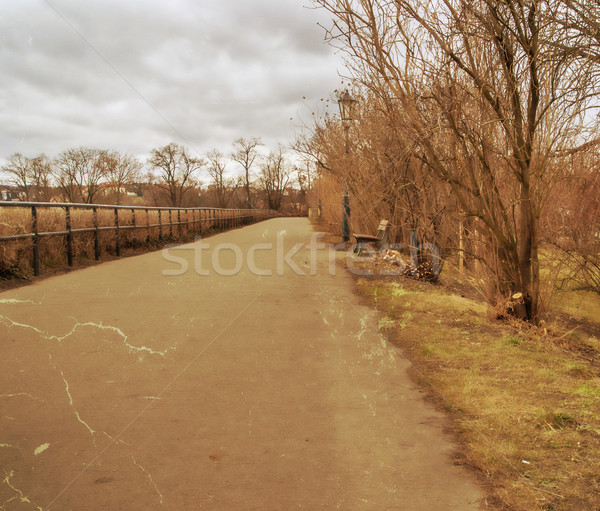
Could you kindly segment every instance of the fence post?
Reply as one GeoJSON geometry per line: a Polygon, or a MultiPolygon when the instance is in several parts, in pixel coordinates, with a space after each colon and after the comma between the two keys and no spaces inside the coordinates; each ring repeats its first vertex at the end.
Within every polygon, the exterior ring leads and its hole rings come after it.
{"type": "Polygon", "coordinates": [[[99,236],[99,224],[98,219],[97,208],[93,206],[93,215],[94,237],[94,256],[96,261],[98,261],[100,257],[99,236]]]}
{"type": "Polygon", "coordinates": [[[409,229],[410,243],[410,256],[412,261],[413,267],[414,272],[419,265],[418,256],[418,240],[417,233],[416,229],[409,229]]]}
{"type": "Polygon", "coordinates": [[[172,211],[173,210],[169,209],[169,235],[171,239],[173,235],[173,226],[172,215],[172,211]]]}
{"type": "Polygon", "coordinates": [[[192,233],[195,237],[196,233],[196,226],[195,213],[195,209],[192,209],[192,233]]]}
{"type": "Polygon", "coordinates": [[[38,227],[37,210],[35,206],[32,206],[31,210],[32,218],[32,227],[34,235],[33,240],[33,264],[34,276],[39,276],[40,272],[39,261],[39,234],[38,227]]]}
{"type": "Polygon", "coordinates": [[[181,239],[182,233],[181,214],[181,209],[177,209],[177,219],[178,235],[181,239]]]}
{"type": "Polygon", "coordinates": [[[67,254],[68,266],[73,266],[73,255],[72,232],[72,228],[71,221],[70,208],[66,206],[66,227],[67,233],[66,237],[67,245],[67,254]]]}
{"type": "Polygon", "coordinates": [[[162,210],[159,209],[158,211],[159,229],[159,236],[158,238],[160,243],[162,240],[162,210]]]}
{"type": "Polygon", "coordinates": [[[151,234],[150,227],[150,223],[149,212],[147,208],[145,209],[146,215],[146,225],[147,231],[146,244],[148,245],[150,241],[150,232],[151,234]]]}
{"type": "Polygon", "coordinates": [[[133,250],[136,250],[136,222],[135,209],[131,209],[132,215],[133,236],[132,245],[133,250]]]}
{"type": "Polygon", "coordinates": [[[114,207],[114,211],[115,233],[115,244],[116,256],[120,258],[120,249],[119,224],[118,209],[114,207]]]}

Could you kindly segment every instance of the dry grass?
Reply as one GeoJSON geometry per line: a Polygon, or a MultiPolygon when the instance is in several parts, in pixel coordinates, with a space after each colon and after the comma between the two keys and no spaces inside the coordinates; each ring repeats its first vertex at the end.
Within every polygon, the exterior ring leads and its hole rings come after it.
{"type": "MultiPolygon", "coordinates": [[[[458,295],[441,285],[432,285],[398,277],[359,277],[356,282],[360,293],[379,308],[384,317],[380,324],[390,341],[398,347],[413,364],[415,376],[429,391],[439,405],[450,411],[464,447],[464,462],[480,470],[490,487],[490,501],[503,509],[526,510],[599,510],[600,505],[600,341],[596,336],[579,328],[572,330],[557,320],[538,328],[517,323],[509,324],[488,319],[486,305],[475,299],[458,295]]],[[[578,302],[563,296],[563,304],[573,314],[575,306],[591,321],[600,319],[600,300],[597,295],[578,302]]]]}
{"type": "MultiPolygon", "coordinates": [[[[159,227],[146,229],[146,223],[159,224],[158,211],[149,211],[149,220],[144,211],[136,210],[135,220],[140,229],[119,230],[119,245],[123,256],[138,250],[152,250],[167,243],[180,242],[193,239],[192,227],[169,225],[169,211],[162,211],[162,236],[159,240],[159,227]]],[[[23,240],[14,242],[0,242],[0,280],[17,279],[29,279],[33,274],[32,249],[32,240],[23,240]]],[[[67,266],[66,236],[54,236],[40,238],[40,266],[41,274],[52,272],[67,266]]],[[[0,208],[0,237],[33,232],[30,208],[0,208]]],[[[90,264],[95,260],[94,233],[78,233],[73,235],[74,265],[78,266],[90,264]]],[[[66,230],[66,217],[65,210],[61,208],[38,208],[38,232],[54,232],[66,230]]],[[[116,256],[116,240],[114,231],[102,231],[98,234],[101,259],[109,259],[116,256]]],[[[71,211],[72,229],[93,227],[92,211],[76,209],[71,211]]],[[[116,224],[113,211],[99,209],[98,214],[98,226],[112,227],[116,224]]],[[[133,214],[131,210],[119,210],[119,226],[133,225],[133,214]]],[[[213,232],[219,226],[213,221],[205,220],[202,224],[202,234],[213,232]]],[[[181,221],[192,221],[192,212],[181,212],[181,221]]],[[[177,222],[177,212],[172,212],[172,222],[177,222]]]]}

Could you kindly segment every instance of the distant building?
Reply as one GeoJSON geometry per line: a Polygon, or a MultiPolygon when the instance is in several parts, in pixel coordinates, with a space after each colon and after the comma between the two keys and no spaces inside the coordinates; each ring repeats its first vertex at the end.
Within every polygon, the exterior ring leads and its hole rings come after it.
{"type": "Polygon", "coordinates": [[[15,188],[8,186],[4,185],[0,185],[0,201],[16,201],[21,200],[19,192],[17,192],[15,188]]]}

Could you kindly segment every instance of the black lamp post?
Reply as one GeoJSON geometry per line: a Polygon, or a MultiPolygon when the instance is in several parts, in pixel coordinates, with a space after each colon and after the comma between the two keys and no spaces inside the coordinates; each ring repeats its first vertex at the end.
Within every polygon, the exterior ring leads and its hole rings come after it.
{"type": "MultiPolygon", "coordinates": [[[[353,115],[354,107],[357,101],[350,96],[349,92],[346,89],[343,94],[339,97],[338,102],[341,118],[344,126],[345,134],[345,152],[347,156],[349,152],[349,145],[348,134],[350,123],[353,119],[353,115]]],[[[350,207],[348,189],[347,178],[346,176],[344,190],[342,198],[342,237],[344,242],[348,242],[350,238],[349,231],[349,225],[350,207]]]]}

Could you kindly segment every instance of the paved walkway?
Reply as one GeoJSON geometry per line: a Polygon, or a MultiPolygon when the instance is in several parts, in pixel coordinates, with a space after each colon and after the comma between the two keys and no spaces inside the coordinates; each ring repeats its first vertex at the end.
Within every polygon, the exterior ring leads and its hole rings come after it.
{"type": "Polygon", "coordinates": [[[378,336],[376,316],[353,296],[351,278],[339,267],[331,274],[327,250],[308,250],[313,228],[306,219],[274,219],[169,250],[106,263],[0,294],[0,510],[293,510],[478,510],[482,492],[466,470],[451,463],[452,442],[442,431],[442,416],[423,401],[406,374],[407,364],[378,336]]]}

